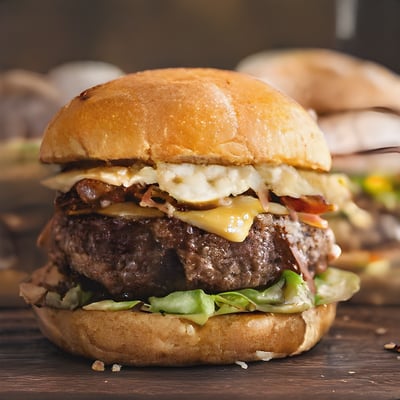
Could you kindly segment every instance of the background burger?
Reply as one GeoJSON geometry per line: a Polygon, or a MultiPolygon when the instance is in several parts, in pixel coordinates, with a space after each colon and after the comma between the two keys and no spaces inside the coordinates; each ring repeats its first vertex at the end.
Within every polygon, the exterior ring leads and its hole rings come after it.
{"type": "Polygon", "coordinates": [[[313,347],[334,321],[336,302],[347,299],[358,290],[358,278],[353,273],[327,268],[340,251],[326,222],[321,215],[349,202],[349,194],[341,176],[328,175],[331,160],[323,135],[307,112],[296,103],[258,80],[235,72],[210,69],[165,69],[135,73],[85,91],[60,110],[45,131],[40,153],[42,162],[59,164],[62,170],[44,183],[57,191],[54,215],[38,241],[48,249],[49,262],[21,286],[21,295],[32,305],[44,335],[67,351],[111,363],[174,366],[207,363],[214,364],[261,360],[297,354],[313,347]]]}
{"type": "Polygon", "coordinates": [[[316,114],[318,124],[325,134],[333,159],[333,169],[345,172],[352,180],[351,186],[357,203],[361,208],[368,211],[369,216],[352,207],[338,214],[329,223],[343,252],[336,264],[344,268],[356,270],[362,277],[362,289],[352,300],[378,304],[399,302],[398,289],[400,285],[400,166],[399,157],[400,135],[400,77],[381,65],[329,50],[317,49],[294,49],[289,50],[254,54],[241,61],[236,69],[260,78],[294,98],[302,105],[316,114]]]}
{"type": "Polygon", "coordinates": [[[30,274],[37,266],[42,264],[46,258],[35,246],[35,239],[46,221],[51,215],[51,194],[38,182],[49,174],[49,170],[38,162],[40,137],[47,123],[60,106],[58,102],[58,92],[41,74],[20,70],[11,70],[0,73],[0,306],[11,306],[24,304],[18,296],[18,284],[30,274]]]}
{"type": "Polygon", "coordinates": [[[36,237],[52,213],[51,201],[54,195],[39,182],[52,173],[52,168],[38,162],[40,142],[44,129],[56,111],[68,100],[89,86],[107,81],[122,75],[122,71],[107,63],[83,61],[62,64],[43,74],[25,70],[13,69],[0,72],[0,306],[20,306],[24,304],[18,294],[19,283],[29,275],[38,265],[45,263],[46,255],[35,246],[36,237]]]}

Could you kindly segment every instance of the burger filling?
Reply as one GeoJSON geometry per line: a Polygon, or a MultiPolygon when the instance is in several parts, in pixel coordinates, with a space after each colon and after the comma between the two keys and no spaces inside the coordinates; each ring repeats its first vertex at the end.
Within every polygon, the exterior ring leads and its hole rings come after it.
{"type": "Polygon", "coordinates": [[[71,309],[82,306],[88,309],[122,309],[139,308],[143,311],[173,313],[204,322],[209,316],[231,312],[252,311],[299,312],[317,304],[348,299],[358,288],[358,280],[353,274],[327,268],[340,252],[334,241],[334,237],[322,215],[336,211],[336,204],[346,208],[351,204],[344,176],[297,170],[289,166],[238,167],[159,164],[155,166],[134,166],[110,165],[68,170],[47,181],[47,185],[58,190],[55,214],[39,241],[48,248],[49,264],[22,287],[22,293],[31,303],[71,309]],[[337,288],[330,291],[332,280],[337,288]]]}
{"type": "Polygon", "coordinates": [[[255,218],[247,238],[242,242],[233,242],[188,224],[176,218],[146,218],[134,219],[97,215],[73,216],[57,213],[52,222],[50,245],[50,261],[61,268],[66,275],[75,274],[77,282],[81,282],[84,287],[96,291],[103,291],[105,295],[120,300],[135,298],[145,300],[152,295],[163,296],[174,291],[201,288],[210,293],[252,287],[266,287],[278,280],[284,269],[291,269],[309,281],[317,273],[323,272],[336,255],[332,232],[327,229],[319,229],[298,221],[294,221],[288,216],[276,216],[266,213],[260,214],[255,218]],[[102,286],[98,288],[84,284],[88,279],[102,286]]]}
{"type": "Polygon", "coordinates": [[[363,249],[374,251],[391,246],[398,246],[400,239],[400,175],[396,175],[377,173],[365,175],[355,175],[351,177],[351,181],[356,203],[361,207],[368,210],[369,214],[369,219],[365,221],[352,221],[345,217],[333,222],[337,237],[343,250],[348,251],[363,249]],[[352,231],[352,236],[348,233],[352,231]]]}

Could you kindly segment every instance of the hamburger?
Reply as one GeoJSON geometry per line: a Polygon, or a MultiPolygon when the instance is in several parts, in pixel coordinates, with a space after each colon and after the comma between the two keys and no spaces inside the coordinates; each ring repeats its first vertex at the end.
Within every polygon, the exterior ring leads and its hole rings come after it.
{"type": "Polygon", "coordinates": [[[352,300],[377,304],[399,304],[398,289],[400,285],[400,174],[399,153],[400,147],[400,76],[381,65],[332,50],[320,49],[290,49],[253,54],[242,60],[237,67],[239,71],[256,76],[289,95],[315,114],[318,124],[325,135],[333,160],[333,170],[343,172],[351,179],[350,186],[358,209],[351,208],[337,214],[330,221],[330,225],[342,250],[342,255],[336,262],[337,266],[358,272],[362,279],[362,289],[352,300]]]}
{"type": "Polygon", "coordinates": [[[340,252],[323,214],[352,200],[341,176],[329,175],[330,154],[321,131],[307,112],[292,100],[258,80],[236,72],[213,69],[171,68],[134,73],[84,91],[58,112],[45,130],[40,152],[41,162],[59,165],[61,170],[43,183],[56,191],[54,215],[39,238],[39,244],[47,248],[48,262],[21,285],[21,294],[32,306],[44,335],[66,351],[110,363],[139,366],[174,366],[246,362],[293,355],[310,350],[333,324],[337,302],[350,298],[358,289],[358,277],[352,273],[328,267],[340,252]]]}

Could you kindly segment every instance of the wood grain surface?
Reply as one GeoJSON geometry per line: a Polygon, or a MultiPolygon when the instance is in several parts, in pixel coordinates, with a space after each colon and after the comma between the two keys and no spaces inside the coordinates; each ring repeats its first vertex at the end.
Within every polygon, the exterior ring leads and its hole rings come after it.
{"type": "Polygon", "coordinates": [[[104,398],[121,399],[248,399],[282,398],[290,399],[400,399],[400,353],[384,350],[384,344],[390,342],[400,343],[400,307],[368,306],[341,303],[335,323],[328,335],[313,349],[306,354],[286,359],[247,364],[247,370],[238,365],[179,368],[134,368],[122,367],[121,372],[112,372],[109,365],[104,372],[96,372],[91,369],[92,361],[64,354],[43,337],[29,308],[0,309],[0,399],[100,399],[104,398]]]}

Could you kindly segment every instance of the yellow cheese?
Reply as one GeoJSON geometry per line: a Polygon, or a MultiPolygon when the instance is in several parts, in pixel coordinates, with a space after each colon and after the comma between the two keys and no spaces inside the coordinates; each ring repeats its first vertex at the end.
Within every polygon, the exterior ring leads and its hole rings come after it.
{"type": "Polygon", "coordinates": [[[74,184],[83,179],[94,179],[111,185],[128,187],[136,183],[147,184],[145,185],[156,183],[157,179],[155,171],[152,167],[145,167],[133,166],[129,167],[115,166],[109,166],[105,167],[98,167],[87,169],[66,171],[41,181],[43,185],[52,189],[66,192],[70,190],[74,184]]]}
{"type": "MultiPolygon", "coordinates": [[[[174,217],[193,226],[195,226],[208,232],[216,234],[228,240],[235,242],[242,242],[247,236],[255,218],[260,213],[265,212],[259,200],[256,198],[248,196],[240,196],[233,199],[230,205],[207,210],[175,211],[173,214],[174,217]]],[[[99,214],[110,216],[117,216],[127,218],[142,218],[163,217],[165,214],[154,208],[141,207],[133,203],[118,203],[96,211],[99,214]]],[[[287,209],[279,204],[270,203],[272,210],[276,209],[279,214],[287,213],[287,209]]]]}
{"type": "Polygon", "coordinates": [[[128,202],[123,203],[116,203],[104,208],[95,211],[100,214],[114,217],[117,216],[128,218],[143,218],[162,217],[166,215],[155,208],[142,207],[134,203],[128,202]]]}
{"type": "Polygon", "coordinates": [[[185,222],[202,229],[208,232],[216,234],[228,240],[235,242],[242,242],[247,236],[256,216],[264,211],[259,200],[249,196],[240,196],[233,199],[231,205],[207,210],[198,210],[182,212],[176,211],[174,214],[175,217],[185,222]]]}

